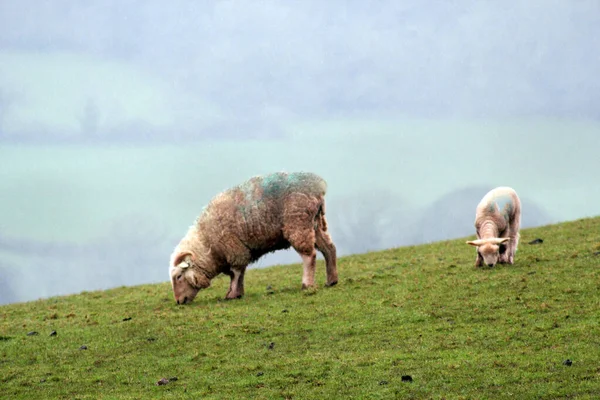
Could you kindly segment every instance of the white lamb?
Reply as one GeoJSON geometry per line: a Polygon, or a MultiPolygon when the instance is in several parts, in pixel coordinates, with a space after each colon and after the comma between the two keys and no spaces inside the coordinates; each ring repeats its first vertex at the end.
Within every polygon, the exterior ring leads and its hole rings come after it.
{"type": "Polygon", "coordinates": [[[477,206],[475,223],[477,240],[467,242],[467,244],[477,247],[477,254],[475,266],[479,267],[484,263],[491,268],[497,263],[504,263],[513,264],[516,250],[518,245],[521,214],[521,204],[516,192],[511,187],[498,187],[487,193],[477,206]]]}

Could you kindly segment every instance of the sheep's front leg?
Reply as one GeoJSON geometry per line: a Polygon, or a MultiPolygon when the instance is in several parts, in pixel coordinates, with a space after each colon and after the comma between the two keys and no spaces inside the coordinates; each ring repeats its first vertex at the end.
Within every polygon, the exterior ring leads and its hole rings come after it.
{"type": "Polygon", "coordinates": [[[241,269],[231,269],[228,274],[231,278],[230,285],[229,289],[225,298],[226,299],[237,299],[243,297],[244,293],[244,280],[245,268],[241,269]]]}

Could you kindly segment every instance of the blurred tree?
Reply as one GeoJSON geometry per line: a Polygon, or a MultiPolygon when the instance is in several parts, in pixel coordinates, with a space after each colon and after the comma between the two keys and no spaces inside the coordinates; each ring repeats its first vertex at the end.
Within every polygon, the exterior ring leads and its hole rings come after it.
{"type": "Polygon", "coordinates": [[[6,304],[18,301],[17,300],[17,297],[11,284],[11,279],[9,270],[7,266],[0,264],[0,304],[6,304]]]}
{"type": "Polygon", "coordinates": [[[327,206],[327,215],[332,236],[340,254],[354,254],[403,245],[408,238],[406,226],[410,225],[411,213],[404,201],[397,196],[388,191],[372,191],[333,199],[327,206]]]}

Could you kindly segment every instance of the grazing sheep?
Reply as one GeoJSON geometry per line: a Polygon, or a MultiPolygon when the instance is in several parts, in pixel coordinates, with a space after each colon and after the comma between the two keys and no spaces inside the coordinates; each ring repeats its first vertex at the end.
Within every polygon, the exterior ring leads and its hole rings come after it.
{"type": "Polygon", "coordinates": [[[322,253],[326,261],[327,287],[337,284],[336,249],[327,230],[324,196],[326,192],[326,182],[320,177],[311,173],[285,173],[281,172],[253,178],[216,196],[211,201],[175,249],[170,258],[170,277],[175,299],[180,304],[192,302],[199,290],[210,286],[210,281],[220,273],[229,275],[231,280],[226,299],[241,298],[244,293],[244,275],[247,266],[269,252],[292,247],[302,256],[304,270],[302,280],[302,289],[314,286],[316,249],[322,253]]]}
{"type": "Polygon", "coordinates": [[[516,192],[511,187],[498,187],[487,193],[477,206],[475,224],[477,236],[477,240],[467,242],[467,244],[477,247],[476,268],[484,263],[492,268],[496,263],[504,263],[513,264],[516,250],[518,245],[521,214],[521,204],[516,192]]]}

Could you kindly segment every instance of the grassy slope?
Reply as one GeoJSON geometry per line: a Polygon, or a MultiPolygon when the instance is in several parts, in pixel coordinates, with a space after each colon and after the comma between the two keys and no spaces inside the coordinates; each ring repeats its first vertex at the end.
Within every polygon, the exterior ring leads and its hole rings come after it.
{"type": "MultiPolygon", "coordinates": [[[[123,288],[0,307],[0,398],[9,398],[215,398],[521,398],[600,398],[600,271],[600,217],[523,231],[516,265],[474,270],[474,250],[459,240],[342,258],[339,262],[340,283],[336,288],[299,292],[301,269],[299,265],[249,271],[246,297],[240,301],[221,302],[228,281],[220,277],[189,306],[175,306],[167,283],[123,288]],[[162,376],[179,378],[163,387],[155,384],[162,376]],[[545,239],[542,245],[527,245],[536,236],[545,239]],[[402,382],[401,375],[412,375],[413,383],[402,382]],[[573,360],[572,366],[562,365],[566,358],[573,360]],[[39,331],[38,336],[26,336],[28,331],[39,331]],[[59,333],[50,338],[52,329],[59,333]]],[[[320,282],[325,278],[321,261],[318,267],[320,282]]]]}

